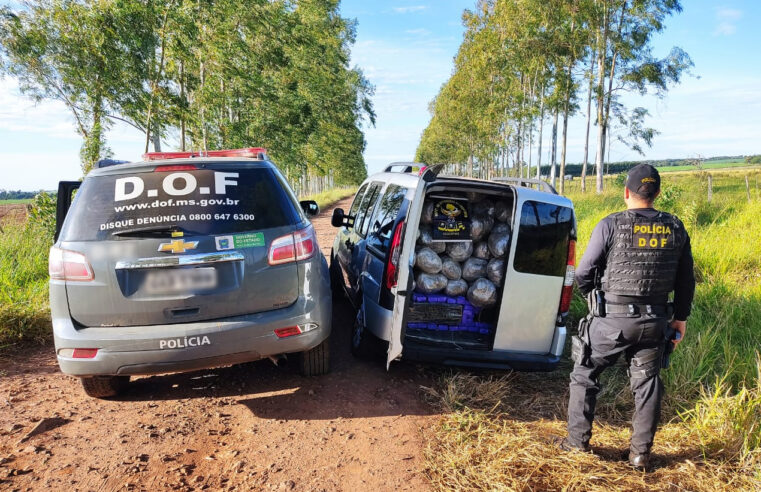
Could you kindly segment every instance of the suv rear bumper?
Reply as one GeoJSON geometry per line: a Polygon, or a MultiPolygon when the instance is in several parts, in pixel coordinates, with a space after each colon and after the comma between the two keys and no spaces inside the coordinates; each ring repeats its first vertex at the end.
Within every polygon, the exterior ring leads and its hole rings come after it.
{"type": "Polygon", "coordinates": [[[63,373],[78,376],[109,375],[144,375],[188,371],[223,366],[257,360],[274,355],[306,351],[318,345],[330,335],[332,308],[330,296],[306,299],[301,297],[290,307],[266,312],[207,321],[164,325],[117,327],[89,327],[77,329],[70,317],[52,319],[57,359],[63,373]],[[274,329],[313,323],[318,327],[298,335],[282,338],[275,336],[274,329]],[[60,356],[61,349],[98,348],[96,356],[90,360],[60,356]]]}
{"type": "Polygon", "coordinates": [[[406,342],[404,348],[402,359],[456,366],[490,369],[529,371],[553,371],[561,361],[561,357],[551,354],[531,354],[500,351],[448,349],[406,342]]]}

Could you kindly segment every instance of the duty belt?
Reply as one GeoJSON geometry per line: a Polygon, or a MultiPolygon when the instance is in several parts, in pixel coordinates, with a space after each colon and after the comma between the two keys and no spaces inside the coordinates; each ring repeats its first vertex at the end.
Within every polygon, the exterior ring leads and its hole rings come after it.
{"type": "Polygon", "coordinates": [[[607,302],[606,305],[606,315],[613,315],[610,317],[638,317],[644,314],[660,316],[666,316],[668,313],[668,306],[664,304],[655,305],[647,304],[622,304],[607,302]]]}

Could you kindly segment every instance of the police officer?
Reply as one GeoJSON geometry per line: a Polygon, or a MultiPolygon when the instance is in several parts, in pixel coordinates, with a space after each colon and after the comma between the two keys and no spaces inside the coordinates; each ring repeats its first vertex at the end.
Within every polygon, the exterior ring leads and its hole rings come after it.
{"type": "Polygon", "coordinates": [[[655,168],[645,163],[630,169],[623,194],[628,210],[610,215],[597,224],[576,273],[577,285],[582,293],[605,301],[588,326],[588,347],[586,360],[576,360],[571,377],[568,410],[568,436],[559,443],[563,449],[588,451],[597,396],[601,388],[599,377],[604,370],[613,365],[623,353],[629,366],[630,384],[635,403],[629,458],[629,464],[638,469],[646,469],[658,422],[664,389],[659,374],[667,343],[679,344],[679,340],[669,341],[677,331],[683,341],[695,287],[692,256],[689,237],[682,222],[673,215],[653,209],[653,204],[660,191],[660,176],[655,168]],[[673,306],[668,303],[668,295],[674,291],[673,306]],[[597,287],[601,292],[592,292],[597,287]]]}

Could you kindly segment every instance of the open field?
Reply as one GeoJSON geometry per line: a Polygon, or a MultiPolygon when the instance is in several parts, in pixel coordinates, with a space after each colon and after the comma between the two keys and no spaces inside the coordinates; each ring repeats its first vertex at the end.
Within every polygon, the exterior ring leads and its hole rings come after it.
{"type": "MultiPolygon", "coordinates": [[[[754,165],[746,163],[744,159],[726,159],[724,160],[720,160],[704,162],[701,167],[704,169],[720,169],[742,167],[746,167],[750,169],[758,169],[760,165],[756,164],[754,165]]],[[[699,170],[695,165],[681,165],[679,166],[669,166],[657,167],[658,171],[662,173],[666,172],[689,171],[699,170]]]]}
{"type": "Polygon", "coordinates": [[[0,205],[22,204],[28,204],[32,202],[32,199],[0,199],[0,205]]]}

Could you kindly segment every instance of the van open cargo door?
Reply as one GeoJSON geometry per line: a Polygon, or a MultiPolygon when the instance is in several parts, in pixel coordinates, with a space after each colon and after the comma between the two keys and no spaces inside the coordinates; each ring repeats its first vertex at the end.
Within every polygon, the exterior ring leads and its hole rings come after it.
{"type": "Polygon", "coordinates": [[[402,248],[399,263],[399,270],[397,280],[397,286],[391,291],[395,298],[392,319],[392,326],[387,355],[387,370],[392,361],[401,357],[403,349],[402,341],[404,328],[404,318],[411,294],[413,282],[412,274],[415,245],[417,238],[417,232],[423,206],[423,200],[427,183],[434,180],[437,174],[436,170],[429,170],[424,173],[423,178],[419,180],[408,209],[402,248]]]}

